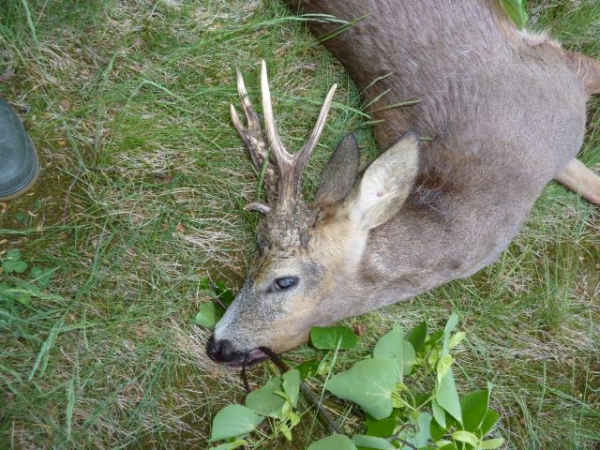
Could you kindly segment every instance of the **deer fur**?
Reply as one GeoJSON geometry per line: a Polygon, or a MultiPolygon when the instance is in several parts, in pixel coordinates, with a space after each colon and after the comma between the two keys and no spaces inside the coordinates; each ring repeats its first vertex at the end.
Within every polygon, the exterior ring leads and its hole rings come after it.
{"type": "MultiPolygon", "coordinates": [[[[356,183],[359,153],[354,138],[346,137],[332,156],[313,204],[305,204],[298,193],[299,171],[285,166],[294,156],[277,151],[264,177],[268,203],[249,206],[266,214],[259,228],[259,255],[237,297],[216,328],[207,350],[213,360],[235,366],[264,359],[263,346],[279,354],[306,341],[311,325],[326,325],[407,299],[455,279],[468,277],[496,260],[517,233],[546,184],[556,178],[592,201],[600,203],[600,178],[575,159],[583,141],[588,97],[600,91],[600,63],[583,55],[569,52],[545,35],[518,31],[501,9],[498,0],[290,0],[292,11],[330,15],[353,24],[338,34],[338,23],[315,23],[310,26],[318,37],[334,36],[323,43],[343,63],[357,85],[376,123],[374,130],[377,143],[385,151],[356,183]],[[418,101],[409,106],[394,106],[412,100],[418,101]]],[[[281,147],[270,108],[266,72],[263,68],[263,103],[268,141],[264,139],[242,82],[240,93],[249,128],[244,128],[234,112],[234,122],[250,150],[259,171],[267,160],[266,147],[281,147]]],[[[315,144],[315,132],[301,153],[305,164],[306,148],[315,144]]]]}

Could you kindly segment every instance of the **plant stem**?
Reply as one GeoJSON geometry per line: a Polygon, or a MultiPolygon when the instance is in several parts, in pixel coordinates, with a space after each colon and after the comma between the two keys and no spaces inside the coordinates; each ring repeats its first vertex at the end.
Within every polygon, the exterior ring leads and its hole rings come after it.
{"type": "MultiPolygon", "coordinates": [[[[300,387],[306,399],[316,407],[321,418],[325,420],[332,431],[338,434],[344,434],[338,425],[325,409],[319,400],[319,398],[313,393],[308,384],[303,381],[300,382],[300,387]]],[[[260,350],[269,356],[273,362],[279,369],[283,373],[287,372],[289,368],[285,362],[275,353],[266,347],[260,347],[260,350]]]]}

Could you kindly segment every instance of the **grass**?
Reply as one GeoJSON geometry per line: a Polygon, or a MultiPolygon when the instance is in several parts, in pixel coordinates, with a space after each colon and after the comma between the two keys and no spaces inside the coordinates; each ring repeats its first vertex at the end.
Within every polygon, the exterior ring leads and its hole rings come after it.
{"type": "MultiPolygon", "coordinates": [[[[348,130],[356,129],[366,161],[374,155],[374,147],[360,111],[359,97],[342,68],[278,2],[241,0],[135,2],[111,0],[104,2],[22,0],[3,3],[0,18],[0,71],[8,80],[0,84],[0,93],[18,109],[35,142],[44,166],[41,180],[30,193],[0,208],[0,255],[15,247],[38,266],[56,269],[50,289],[28,307],[0,308],[0,448],[205,448],[211,418],[224,405],[244,398],[238,375],[210,363],[203,352],[207,334],[190,323],[202,298],[197,287],[205,275],[238,287],[252,253],[255,216],[240,210],[255,194],[255,176],[229,119],[228,104],[237,102],[233,67],[239,66],[255,99],[258,85],[258,60],[267,59],[280,132],[289,147],[298,148],[313,122],[328,87],[336,81],[340,86],[329,122],[308,171],[306,190],[312,191],[331,146],[348,130]]],[[[407,329],[428,316],[430,323],[443,325],[451,310],[459,312],[468,340],[459,356],[461,389],[482,388],[488,379],[494,383],[493,405],[502,413],[501,433],[515,449],[596,449],[600,440],[600,304],[600,212],[554,183],[547,188],[523,231],[497,263],[468,280],[452,283],[405,303],[350,321],[364,326],[368,343],[399,319],[407,329]]],[[[538,0],[529,4],[534,27],[547,27],[569,47],[600,58],[600,7],[593,1],[538,0]]],[[[600,165],[600,101],[590,103],[589,127],[581,158],[591,167],[600,165]]],[[[292,445],[281,441],[276,448],[300,448],[311,439],[308,426],[298,432],[299,441],[292,445]]],[[[251,372],[251,383],[258,383],[275,370],[267,364],[251,372]]],[[[294,359],[311,352],[305,347],[289,355],[294,359]]],[[[327,432],[317,426],[314,438],[327,432]]]]}

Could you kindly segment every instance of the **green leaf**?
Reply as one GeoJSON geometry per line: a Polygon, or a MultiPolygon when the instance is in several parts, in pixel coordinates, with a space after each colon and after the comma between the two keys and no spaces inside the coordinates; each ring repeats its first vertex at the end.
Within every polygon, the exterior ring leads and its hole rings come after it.
{"type": "Polygon", "coordinates": [[[450,443],[448,444],[438,448],[437,450],[457,450],[457,448],[455,444],[454,443],[450,443]]]}
{"type": "Polygon", "coordinates": [[[432,399],[432,410],[435,420],[442,428],[446,428],[446,414],[443,408],[441,408],[437,402],[434,397],[434,399],[432,399]]]}
{"type": "Polygon", "coordinates": [[[489,390],[482,390],[467,394],[460,400],[463,425],[464,430],[474,432],[479,429],[487,413],[488,409],[490,393],[489,390]]]}
{"type": "Polygon", "coordinates": [[[6,273],[10,273],[14,272],[20,274],[25,272],[27,268],[28,264],[24,261],[16,260],[5,260],[2,264],[2,268],[6,273]]]}
{"type": "Polygon", "coordinates": [[[262,387],[249,393],[246,397],[245,402],[246,406],[255,412],[265,416],[276,418],[283,419],[283,408],[286,402],[286,399],[275,393],[282,390],[282,378],[278,376],[272,378],[262,387]]]}
{"type": "Polygon", "coordinates": [[[303,380],[316,374],[319,367],[320,361],[319,357],[314,359],[308,360],[296,366],[295,369],[299,371],[301,379],[303,380]]]}
{"type": "Polygon", "coordinates": [[[19,274],[21,274],[25,272],[28,266],[28,264],[24,261],[16,261],[15,264],[14,271],[19,274]]]}
{"type": "Polygon", "coordinates": [[[408,376],[411,372],[413,367],[416,362],[416,353],[412,345],[409,341],[405,340],[403,342],[403,374],[408,376]]]}
{"type": "Polygon", "coordinates": [[[446,433],[447,428],[448,427],[444,426],[443,427],[438,424],[437,420],[432,420],[430,426],[431,439],[435,442],[439,441],[446,433]]]}
{"type": "Polygon", "coordinates": [[[484,450],[494,450],[500,448],[504,443],[504,439],[502,438],[495,438],[497,439],[492,439],[485,441],[482,442],[479,448],[479,449],[484,450]]]}
{"type": "Polygon", "coordinates": [[[426,322],[422,322],[416,327],[412,330],[410,334],[408,339],[417,353],[422,349],[425,343],[427,336],[427,326],[426,322]]]}
{"type": "Polygon", "coordinates": [[[413,444],[418,448],[427,446],[428,441],[431,439],[431,433],[430,428],[432,420],[432,416],[426,412],[420,412],[416,422],[417,427],[416,431],[413,431],[412,428],[408,428],[405,432],[400,434],[406,441],[413,444]]]}
{"type": "Polygon", "coordinates": [[[475,448],[477,448],[479,443],[479,438],[474,434],[468,431],[459,430],[452,433],[452,438],[457,441],[469,444],[475,448]]]}
{"type": "Polygon", "coordinates": [[[31,302],[31,296],[32,295],[27,292],[24,291],[18,292],[15,298],[17,301],[23,305],[28,306],[31,302]]]}
{"type": "Polygon", "coordinates": [[[229,307],[233,301],[235,296],[231,290],[227,288],[226,284],[221,281],[214,283],[213,289],[219,297],[223,304],[229,307]]]}
{"type": "Polygon", "coordinates": [[[202,326],[210,330],[214,329],[217,322],[215,303],[211,301],[207,301],[202,303],[199,308],[199,311],[195,317],[194,322],[198,325],[202,326]]]}
{"type": "Polygon", "coordinates": [[[465,338],[466,337],[466,333],[462,331],[461,331],[454,334],[450,337],[449,344],[450,349],[452,349],[459,345],[465,338]]]}
{"type": "Polygon", "coordinates": [[[33,267],[31,270],[30,276],[37,284],[40,289],[47,289],[50,285],[52,275],[54,271],[53,269],[42,269],[38,267],[33,267]]]}
{"type": "Polygon", "coordinates": [[[438,404],[441,407],[457,420],[462,423],[461,408],[452,370],[450,369],[439,383],[435,397],[438,404]]]}
{"type": "Polygon", "coordinates": [[[354,348],[358,341],[358,337],[350,328],[343,326],[334,326],[330,327],[312,327],[310,331],[310,336],[312,344],[318,349],[327,350],[338,348],[338,342],[340,349],[346,350],[354,348]]]}
{"type": "Polygon", "coordinates": [[[288,425],[284,422],[280,422],[278,427],[279,431],[283,434],[288,441],[292,441],[293,437],[290,429],[288,425]]]}
{"type": "Polygon", "coordinates": [[[392,330],[387,333],[380,338],[374,348],[373,355],[375,358],[384,359],[390,359],[394,361],[397,367],[397,378],[401,383],[404,370],[403,366],[404,360],[404,347],[403,343],[404,339],[404,332],[401,326],[395,325],[392,330]]]}
{"type": "Polygon", "coordinates": [[[398,424],[398,410],[394,409],[391,414],[391,415],[383,419],[379,420],[374,419],[372,416],[368,415],[364,423],[367,431],[367,435],[378,437],[388,437],[393,435],[395,429],[398,424]]]}
{"type": "Polygon", "coordinates": [[[448,355],[450,351],[450,335],[456,327],[458,323],[458,316],[456,313],[452,313],[446,324],[443,334],[443,348],[442,352],[441,357],[448,355]]]}
{"type": "Polygon", "coordinates": [[[291,370],[282,375],[282,387],[285,393],[290,396],[291,401],[293,406],[296,407],[297,405],[301,379],[300,374],[298,370],[291,370]]]}
{"type": "Polygon", "coordinates": [[[494,427],[498,421],[500,417],[498,413],[494,410],[488,409],[485,417],[479,429],[478,433],[482,437],[486,436],[494,427]]]}
{"type": "Polygon", "coordinates": [[[200,280],[198,288],[201,290],[212,290],[210,278],[206,277],[204,277],[200,280]]]}
{"type": "Polygon", "coordinates": [[[439,359],[437,365],[436,369],[437,375],[437,380],[440,381],[448,372],[450,370],[453,363],[453,359],[452,355],[448,354],[439,359]]]}
{"type": "Polygon", "coordinates": [[[325,388],[340,398],[355,402],[366,412],[378,420],[388,417],[393,410],[392,396],[397,380],[397,365],[389,359],[368,359],[357,362],[350,370],[334,375],[325,388]]]}
{"type": "Polygon", "coordinates": [[[390,442],[385,439],[381,437],[377,437],[361,435],[354,435],[352,438],[352,442],[361,450],[362,448],[366,449],[387,450],[397,450],[390,442]]]}
{"type": "Polygon", "coordinates": [[[5,259],[11,261],[17,261],[21,259],[21,254],[19,250],[15,249],[11,250],[9,250],[6,254],[5,259]]]}
{"type": "Polygon", "coordinates": [[[319,440],[315,442],[308,447],[308,450],[357,450],[353,442],[346,436],[338,434],[335,434],[328,437],[319,440]]]}
{"type": "Polygon", "coordinates": [[[502,0],[501,3],[503,8],[506,12],[510,18],[515,24],[519,30],[522,30],[525,26],[527,22],[528,18],[525,8],[525,0],[502,0]]]}
{"type": "Polygon", "coordinates": [[[241,405],[228,405],[217,413],[214,419],[211,434],[211,442],[245,435],[255,430],[258,424],[260,424],[264,418],[258,415],[248,408],[241,405]]]}

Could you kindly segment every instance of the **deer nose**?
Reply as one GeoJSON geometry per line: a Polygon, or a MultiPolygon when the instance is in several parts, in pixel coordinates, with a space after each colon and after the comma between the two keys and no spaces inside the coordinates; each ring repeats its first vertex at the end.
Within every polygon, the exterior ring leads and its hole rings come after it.
{"type": "Polygon", "coordinates": [[[209,357],[214,361],[218,363],[225,363],[238,360],[243,356],[242,352],[237,351],[229,340],[224,339],[222,340],[216,340],[213,335],[208,341],[206,350],[209,357]]]}

